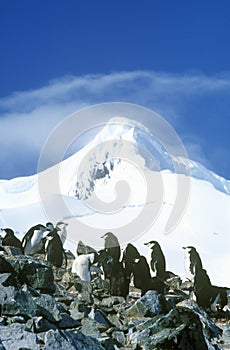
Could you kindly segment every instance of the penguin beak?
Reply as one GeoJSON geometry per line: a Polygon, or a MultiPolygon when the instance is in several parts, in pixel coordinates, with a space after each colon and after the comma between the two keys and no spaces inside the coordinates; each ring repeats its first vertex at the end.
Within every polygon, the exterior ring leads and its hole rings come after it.
{"type": "Polygon", "coordinates": [[[186,249],[186,247],[182,247],[182,249],[186,249]]]}
{"type": "Polygon", "coordinates": [[[148,243],[144,243],[144,245],[148,246],[149,245],[149,241],[148,243]]]}

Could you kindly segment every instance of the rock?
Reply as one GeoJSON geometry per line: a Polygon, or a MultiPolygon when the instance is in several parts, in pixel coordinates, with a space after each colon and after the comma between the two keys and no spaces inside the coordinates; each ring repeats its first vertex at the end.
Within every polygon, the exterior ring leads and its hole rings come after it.
{"type": "Polygon", "coordinates": [[[39,342],[37,336],[34,334],[26,331],[24,325],[19,324],[15,323],[16,324],[11,324],[7,326],[0,326],[0,335],[3,346],[8,350],[29,349],[38,350],[40,349],[39,342]]]}
{"type": "Polygon", "coordinates": [[[1,339],[0,340],[0,350],[6,350],[6,349],[3,345],[1,339]]]}
{"type": "Polygon", "coordinates": [[[16,316],[18,315],[23,316],[27,319],[32,317],[36,315],[37,306],[32,297],[18,288],[13,286],[4,287],[0,284],[0,303],[2,310],[2,315],[12,316],[16,316]]]}
{"type": "Polygon", "coordinates": [[[39,333],[48,331],[51,329],[56,329],[57,327],[53,324],[52,324],[41,316],[37,317],[35,317],[27,321],[25,328],[25,330],[30,331],[28,332],[39,333]]]}
{"type": "Polygon", "coordinates": [[[15,316],[11,318],[10,323],[22,323],[22,324],[26,322],[25,319],[25,317],[21,316],[15,316]]]}
{"type": "Polygon", "coordinates": [[[109,308],[113,306],[114,305],[123,303],[125,300],[125,298],[116,296],[110,296],[112,297],[105,298],[100,302],[100,306],[103,307],[107,307],[109,308]]]}
{"type": "Polygon", "coordinates": [[[61,313],[61,319],[58,323],[57,325],[59,329],[68,329],[75,328],[81,326],[81,323],[76,320],[68,314],[66,313],[61,313]]]}
{"type": "Polygon", "coordinates": [[[25,256],[17,256],[13,257],[5,257],[6,261],[11,265],[14,271],[16,271],[19,280],[22,284],[25,283],[31,286],[36,289],[38,289],[44,292],[52,293],[55,291],[54,282],[54,278],[52,268],[45,263],[41,260],[36,258],[25,256]]]}
{"type": "Polygon", "coordinates": [[[113,339],[115,339],[118,344],[119,342],[119,345],[121,345],[125,346],[126,342],[126,338],[123,332],[121,331],[114,331],[112,334],[113,339]]]}
{"type": "Polygon", "coordinates": [[[201,322],[203,326],[203,330],[206,337],[209,341],[211,341],[216,338],[218,339],[220,338],[222,334],[222,330],[218,327],[217,327],[204,310],[205,309],[200,308],[193,300],[186,300],[176,305],[179,307],[185,307],[191,310],[196,314],[198,315],[201,322]]]}
{"type": "Polygon", "coordinates": [[[7,287],[12,286],[17,287],[19,284],[19,282],[14,274],[10,273],[1,273],[0,276],[0,285],[4,287],[7,287]]]}
{"type": "Polygon", "coordinates": [[[4,248],[6,253],[9,255],[13,256],[22,255],[23,255],[22,250],[20,248],[8,246],[5,246],[4,248]]]}
{"type": "Polygon", "coordinates": [[[0,273],[14,273],[14,274],[16,273],[12,266],[5,258],[5,257],[0,255],[0,273]]]}
{"type": "Polygon", "coordinates": [[[118,327],[118,328],[122,326],[122,323],[119,318],[116,314],[112,315],[109,314],[107,317],[111,324],[112,324],[116,327],[118,327]]]}
{"type": "Polygon", "coordinates": [[[79,310],[79,307],[83,304],[78,300],[74,300],[70,305],[70,314],[72,318],[78,321],[79,320],[83,319],[85,315],[85,312],[81,310],[79,310]]]}
{"type": "Polygon", "coordinates": [[[0,325],[5,325],[3,326],[7,325],[7,318],[5,317],[0,317],[0,325]]]}
{"type": "Polygon", "coordinates": [[[166,315],[162,315],[142,323],[132,329],[128,336],[129,341],[131,344],[133,349],[141,348],[146,349],[170,349],[193,350],[208,350],[208,349],[202,330],[202,326],[198,316],[195,313],[188,309],[180,307],[172,310],[166,315]]]}
{"type": "Polygon", "coordinates": [[[92,290],[92,286],[87,282],[80,280],[77,276],[76,278],[77,280],[75,281],[74,286],[76,290],[78,293],[78,299],[83,302],[87,304],[93,304],[92,290]]]}
{"type": "Polygon", "coordinates": [[[95,321],[91,319],[83,319],[82,322],[82,326],[81,331],[84,335],[93,337],[94,338],[98,338],[100,337],[100,333],[98,329],[98,323],[95,321]]]}
{"type": "Polygon", "coordinates": [[[139,318],[144,317],[153,316],[166,313],[171,309],[171,306],[167,302],[164,296],[165,295],[159,294],[154,290],[150,290],[143,296],[132,305],[127,311],[127,316],[130,317],[135,317],[139,318]]]}
{"type": "Polygon", "coordinates": [[[103,311],[93,308],[92,308],[88,314],[88,317],[94,320],[98,323],[102,324],[108,327],[108,328],[114,325],[108,320],[108,319],[106,315],[103,311]]]}
{"type": "Polygon", "coordinates": [[[115,350],[114,344],[112,339],[108,337],[104,337],[106,338],[98,338],[98,340],[105,350],[115,350]]]}
{"type": "Polygon", "coordinates": [[[46,294],[41,294],[40,296],[35,298],[35,299],[37,306],[37,314],[44,317],[46,319],[50,322],[53,323],[61,321],[62,318],[61,313],[59,309],[55,299],[53,296],[46,294]]]}
{"type": "Polygon", "coordinates": [[[168,289],[171,290],[179,290],[180,288],[181,282],[182,282],[180,277],[178,276],[173,276],[173,277],[166,279],[165,283],[168,289]]]}
{"type": "Polygon", "coordinates": [[[89,349],[98,350],[105,350],[96,339],[89,337],[86,336],[79,331],[62,331],[58,330],[54,331],[52,330],[47,333],[45,343],[44,350],[62,350],[60,349],[69,350],[91,350],[89,349]]]}

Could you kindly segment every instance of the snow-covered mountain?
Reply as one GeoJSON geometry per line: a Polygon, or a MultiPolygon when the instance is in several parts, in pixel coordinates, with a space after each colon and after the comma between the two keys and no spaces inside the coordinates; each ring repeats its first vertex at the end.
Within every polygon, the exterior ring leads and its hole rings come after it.
{"type": "Polygon", "coordinates": [[[65,246],[74,252],[78,239],[99,249],[103,244],[101,237],[104,232],[113,231],[118,237],[122,245],[132,241],[145,256],[147,250],[143,243],[150,240],[158,240],[166,256],[167,268],[185,277],[184,268],[183,245],[192,245],[196,247],[201,256],[204,265],[213,283],[230,286],[229,268],[230,264],[229,246],[230,240],[228,231],[230,224],[230,182],[215,174],[196,162],[172,155],[142,126],[130,121],[126,123],[112,120],[84,147],[60,163],[34,176],[0,181],[0,215],[1,227],[12,227],[20,236],[32,225],[49,221],[56,222],[62,220],[68,222],[68,239],[65,246]],[[165,229],[173,213],[175,220],[169,231],[165,229]]]}

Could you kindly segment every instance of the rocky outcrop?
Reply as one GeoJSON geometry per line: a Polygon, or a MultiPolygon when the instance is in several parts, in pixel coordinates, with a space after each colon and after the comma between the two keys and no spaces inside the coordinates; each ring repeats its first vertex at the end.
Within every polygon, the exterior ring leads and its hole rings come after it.
{"type": "MultiPolygon", "coordinates": [[[[127,300],[122,297],[110,296],[108,282],[103,280],[99,277],[94,278],[91,284],[82,281],[75,275],[70,273],[70,268],[54,270],[41,257],[15,255],[9,250],[0,254],[0,349],[14,350],[21,349],[45,350],[49,349],[110,350],[125,349],[142,350],[155,349],[208,350],[221,349],[219,342],[221,331],[203,309],[198,307],[196,303],[188,299],[186,292],[178,289],[179,281],[176,277],[171,282],[171,289],[175,288],[176,292],[166,295],[159,294],[155,291],[149,291],[141,297],[141,290],[130,287],[130,294],[127,300]]],[[[73,258],[69,256],[69,266],[73,258]]]]}

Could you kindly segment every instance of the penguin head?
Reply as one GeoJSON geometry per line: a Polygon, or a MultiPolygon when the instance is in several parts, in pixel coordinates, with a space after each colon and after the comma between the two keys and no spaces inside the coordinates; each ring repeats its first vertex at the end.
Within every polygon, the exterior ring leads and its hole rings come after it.
{"type": "Polygon", "coordinates": [[[108,232],[102,236],[103,237],[100,237],[105,239],[105,248],[108,248],[115,247],[119,246],[119,243],[117,238],[112,232],[108,232]]]}
{"type": "Polygon", "coordinates": [[[190,253],[197,250],[192,246],[188,246],[186,247],[181,247],[188,253],[190,253]]]}
{"type": "Polygon", "coordinates": [[[1,233],[2,233],[1,237],[4,238],[7,236],[13,236],[14,234],[13,230],[9,228],[1,228],[1,233]]]}
{"type": "Polygon", "coordinates": [[[46,228],[50,231],[54,230],[54,226],[53,223],[49,222],[47,223],[46,224],[46,228]]]}
{"type": "Polygon", "coordinates": [[[100,237],[106,239],[114,238],[115,237],[113,233],[112,232],[108,232],[106,233],[102,236],[100,237]]]}
{"type": "Polygon", "coordinates": [[[159,246],[159,243],[158,242],[153,240],[154,241],[151,241],[143,244],[145,245],[151,249],[153,249],[157,246],[159,246]]]}
{"type": "Polygon", "coordinates": [[[56,228],[58,228],[60,230],[67,228],[65,227],[68,226],[68,223],[66,223],[61,221],[56,224],[56,228]]]}

